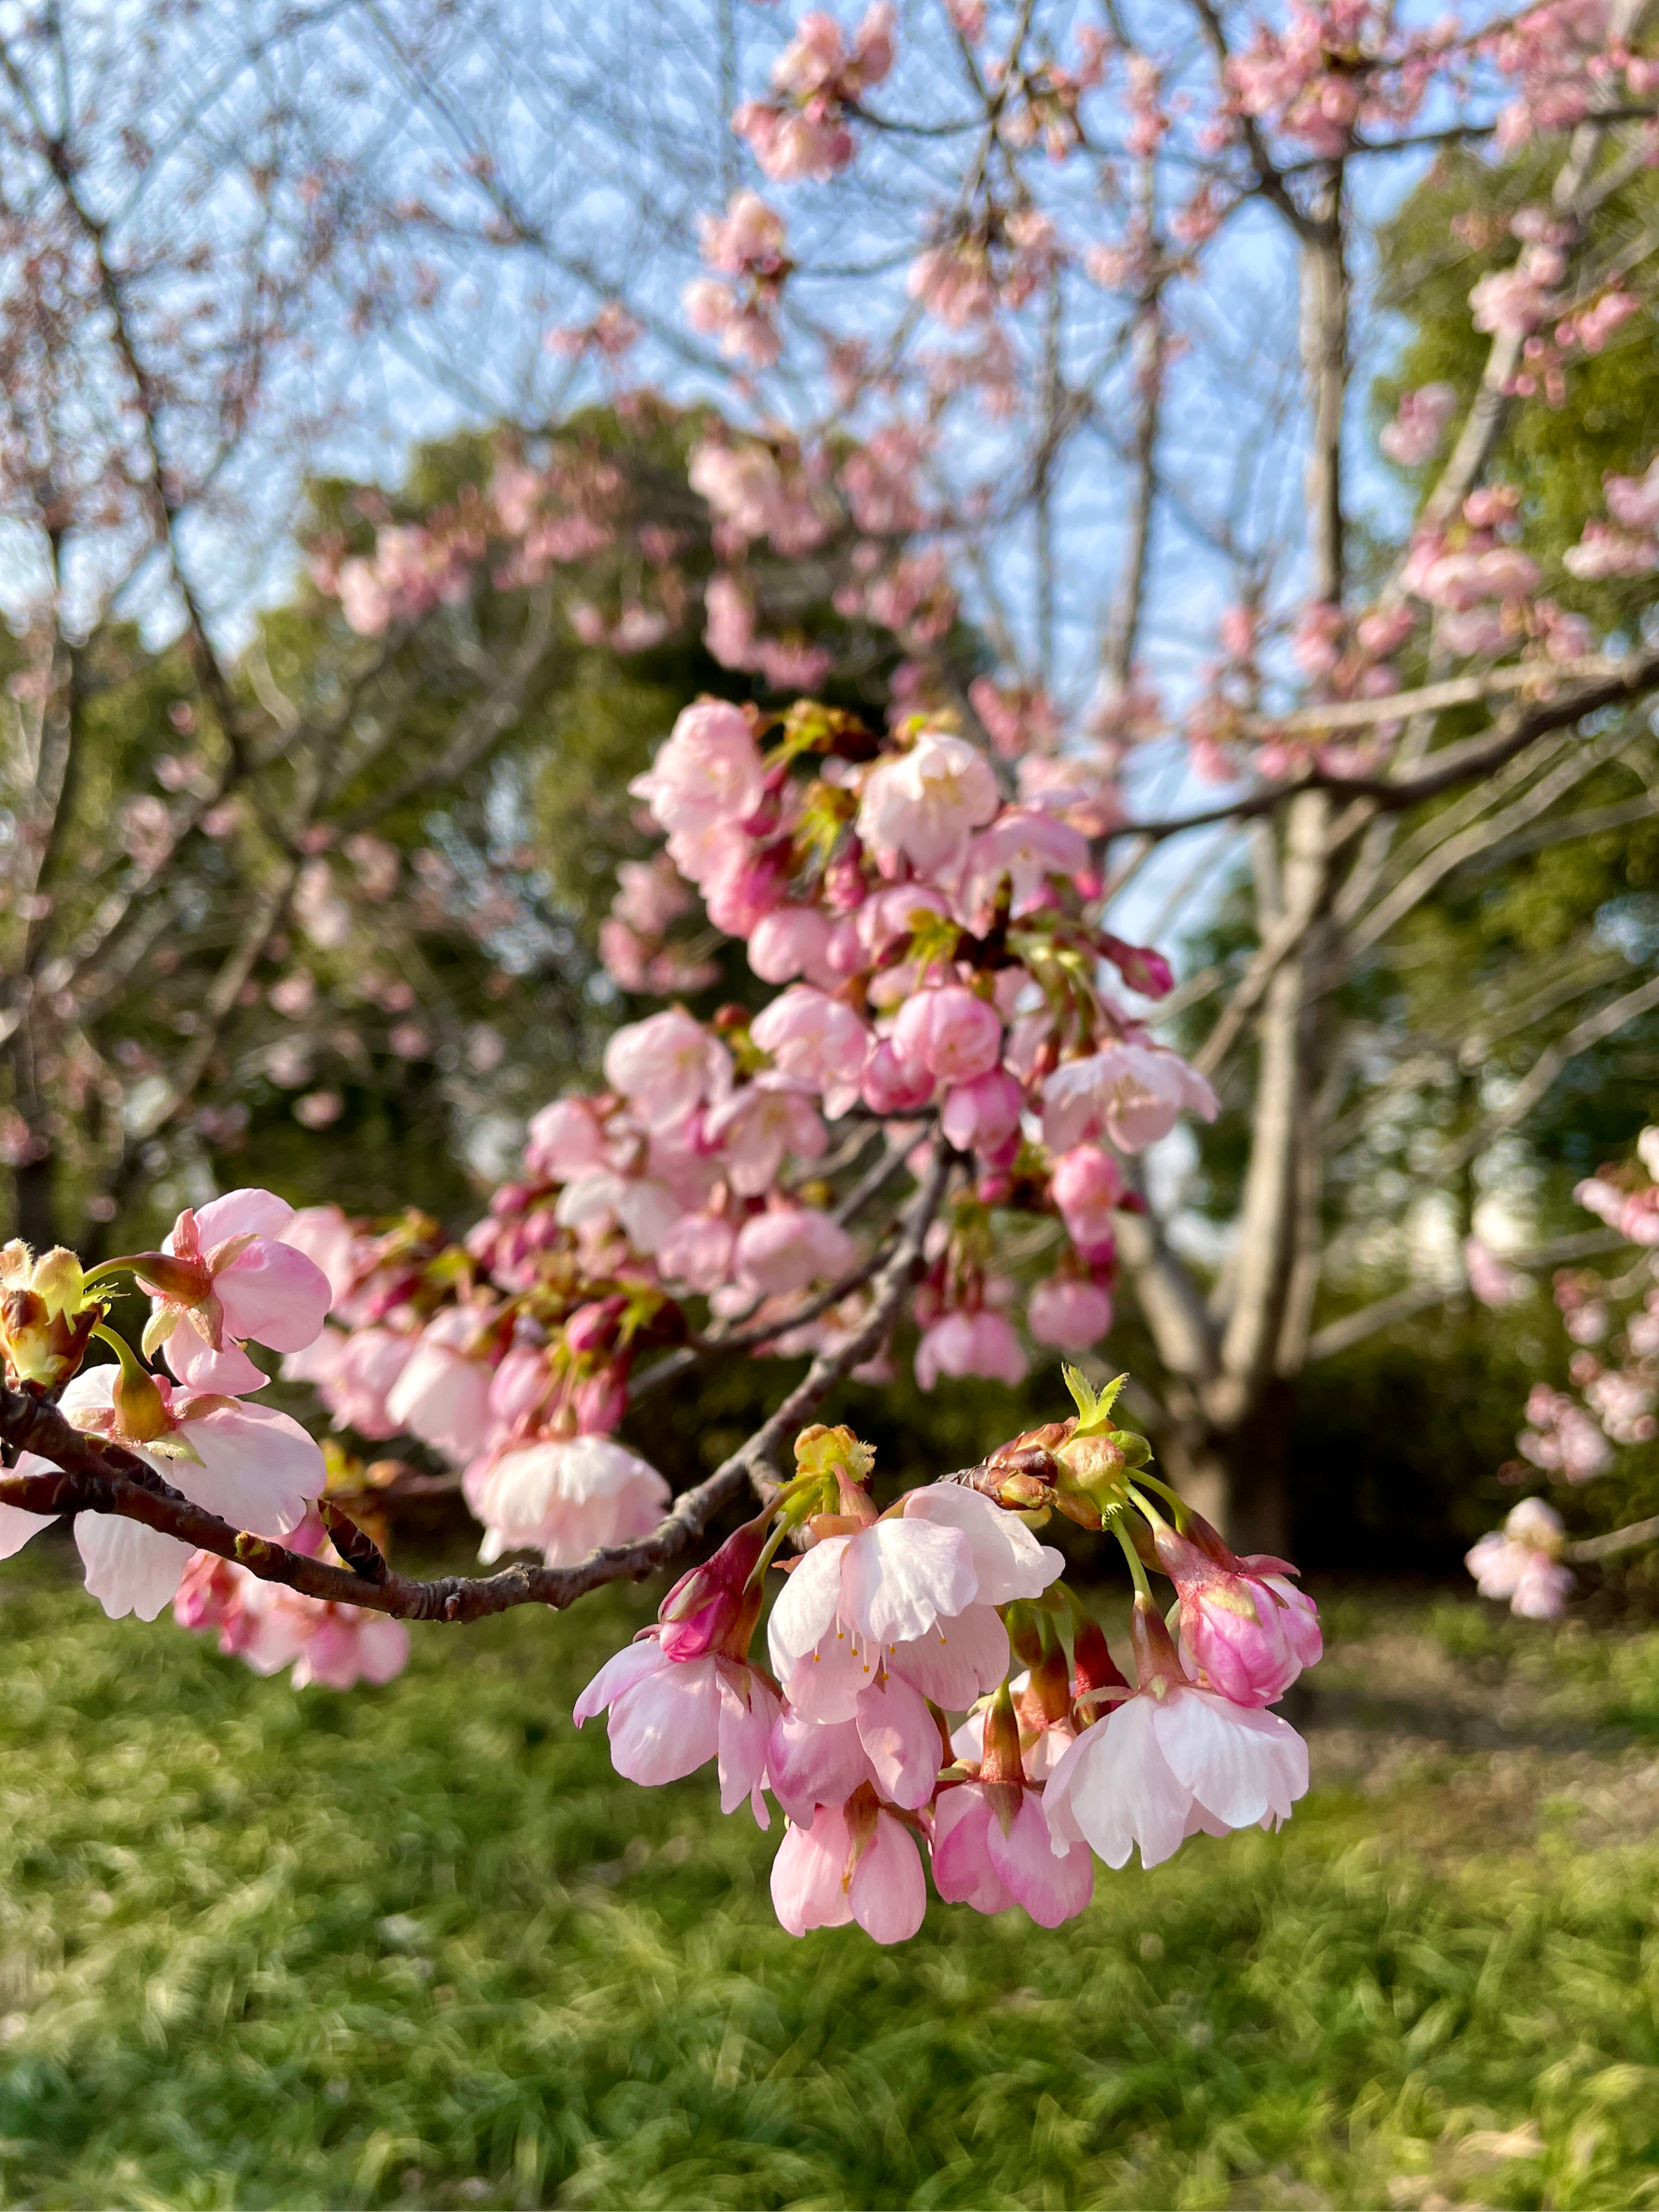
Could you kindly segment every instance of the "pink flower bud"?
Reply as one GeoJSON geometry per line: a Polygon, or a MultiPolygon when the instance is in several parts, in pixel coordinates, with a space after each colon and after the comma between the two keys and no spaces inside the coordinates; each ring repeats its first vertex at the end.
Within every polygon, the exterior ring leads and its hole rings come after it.
{"type": "Polygon", "coordinates": [[[952,1087],[945,1098],[939,1127],[947,1141],[960,1150],[970,1150],[992,1156],[1018,1135],[1023,1095],[1019,1084],[1005,1070],[999,1067],[952,1087]]]}
{"type": "Polygon", "coordinates": [[[1192,1527],[1200,1544],[1161,1524],[1153,1534],[1158,1560],[1175,1583],[1181,1602],[1182,1635],[1187,1650],[1213,1687],[1234,1704],[1262,1707],[1275,1703],[1305,1666],[1316,1662],[1323,1650],[1316,1607],[1285,1576],[1285,1563],[1264,1558],[1237,1559],[1213,1531],[1194,1516],[1192,1527]]]}
{"type": "Polygon", "coordinates": [[[579,1434],[608,1436],[619,1425],[627,1410],[628,1397],[626,1376],[614,1367],[581,1382],[573,1394],[572,1402],[579,1434]]]}
{"type": "Polygon", "coordinates": [[[763,1587],[755,1571],[767,1542],[771,1516],[765,1512],[734,1532],[706,1562],[690,1570],[675,1583],[659,1607],[660,1645],[665,1656],[677,1662],[690,1661],[715,1650],[738,1661],[745,1658],[763,1603],[763,1587]]]}
{"type": "Polygon", "coordinates": [[[617,1331],[626,1306],[626,1299],[619,1295],[580,1306],[564,1324],[565,1340],[572,1351],[580,1354],[606,1349],[615,1341],[617,1331]]]}
{"type": "Polygon", "coordinates": [[[1112,1243],[1112,1212],[1121,1205],[1124,1194],[1121,1177],[1114,1158],[1097,1146],[1084,1144],[1061,1154],[1054,1163],[1051,1180],[1051,1193],[1073,1243],[1085,1250],[1112,1243]]]}

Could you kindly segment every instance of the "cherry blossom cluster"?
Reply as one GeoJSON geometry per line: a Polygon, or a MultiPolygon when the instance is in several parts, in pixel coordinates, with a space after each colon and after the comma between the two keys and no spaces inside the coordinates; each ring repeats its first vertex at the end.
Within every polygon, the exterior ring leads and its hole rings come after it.
{"type": "MultiPolygon", "coordinates": [[[[328,1327],[286,1362],[289,1378],[313,1382],[338,1425],[370,1442],[410,1435],[457,1468],[489,1558],[532,1544],[554,1565],[648,1531],[668,1499],[661,1478],[617,1437],[642,1354],[738,1340],[760,1355],[833,1351],[865,1323],[884,1244],[858,1218],[858,1182],[915,1182],[944,1147],[951,1198],[928,1229],[910,1306],[919,1382],[975,1374],[1018,1382],[1038,1350],[1087,1351],[1111,1328],[1116,1212],[1136,1205],[1128,1163],[1187,1112],[1215,1114],[1210,1086],[1126,1009],[1106,979],[1156,998],[1171,987],[1168,963],[1089,919],[1099,884],[1066,788],[1036,805],[1004,796],[990,758],[955,732],[921,724],[879,738],[844,712],[801,702],[781,718],[707,699],[684,711],[635,792],[666,840],[665,851],[629,867],[605,942],[619,981],[635,989],[665,973],[693,982],[692,946],[734,938],[771,996],[758,1012],[728,1005],[703,1020],[677,1003],[618,1029],[605,1050],[603,1089],[557,1100],[532,1118],[522,1165],[459,1245],[447,1245],[418,1216],[376,1235],[324,1208],[307,1227],[335,1292],[328,1327]],[[1048,1225],[1045,1268],[1017,1279],[998,1255],[1019,1217],[1048,1225]],[[696,891],[707,919],[699,940],[670,940],[696,891]]],[[[859,1372],[884,1375],[890,1353],[878,1346],[859,1372]]]]}
{"type": "MultiPolygon", "coordinates": [[[[1583,1267],[1562,1268],[1554,1277],[1553,1295],[1570,1345],[1567,1390],[1539,1382],[1528,1395],[1516,1477],[1536,1468],[1548,1480],[1577,1488],[1615,1468],[1621,1451],[1653,1443],[1659,1432],[1659,1127],[1642,1130],[1633,1159],[1603,1168],[1576,1188],[1575,1198],[1628,1243],[1613,1275],[1583,1267]]],[[[1469,1552],[1467,1562],[1484,1595],[1509,1599],[1515,1612],[1540,1619],[1559,1615],[1574,1581],[1561,1559],[1566,1541],[1559,1516],[1542,1498],[1528,1498],[1469,1552]]],[[[1507,1304],[1514,1293],[1509,1269],[1471,1268],[1471,1284],[1487,1303],[1507,1304]]]]}
{"type": "MultiPolygon", "coordinates": [[[[331,1224],[325,1213],[301,1214],[266,1190],[240,1188],[180,1215],[160,1249],[111,1261],[87,1274],[76,1255],[60,1248],[37,1257],[16,1242],[0,1251],[0,1326],[7,1388],[54,1399],[74,1430],[127,1449],[185,1498],[239,1528],[320,1558],[330,1549],[314,1505],[329,1486],[324,1455],[314,1440],[289,1416],[257,1400],[270,1379],[249,1356],[249,1345],[295,1356],[317,1338],[333,1297],[331,1281],[310,1253],[331,1224]],[[139,1353],[106,1323],[116,1276],[125,1275],[150,1299],[139,1353]],[[82,1364],[94,1342],[116,1355],[104,1364],[82,1364]],[[164,1370],[146,1364],[159,1352],[164,1370]]],[[[181,1626],[219,1632],[221,1644],[265,1674],[289,1667],[296,1684],[388,1680],[406,1662],[409,1639],[403,1624],[349,1605],[322,1603],[184,1543],[164,1531],[114,1514],[77,1512],[72,1526],[88,1590],[110,1616],[153,1620],[170,1601],[181,1626]]],[[[0,1557],[10,1557],[49,1523],[51,1516],[0,1504],[0,1557]]],[[[13,1471],[25,1475],[47,1471],[52,1462],[24,1451],[13,1471]]]]}
{"type": "Polygon", "coordinates": [[[1322,1649],[1316,1613],[1280,1559],[1237,1557],[1145,1468],[1145,1440],[1111,1425],[1116,1384],[1099,1395],[1068,1372],[1080,1416],[1015,1438],[968,1478],[915,1487],[880,1511],[869,1494],[874,1455],[846,1428],[808,1427],[796,1441],[796,1473],[766,1508],[672,1589],[655,1622],[603,1666],[575,1705],[578,1725],[606,1712],[613,1765],[629,1781],[660,1785],[715,1762],[723,1812],[748,1802],[765,1829],[769,1793],[787,1818],[770,1882],[779,1922],[793,1935],[853,1922],[884,1945],[914,1936],[927,1904],[924,1852],[939,1899],[992,1915],[1017,1906],[1048,1928],[1080,1913],[1093,1895],[1095,1856],[1119,1869],[1137,1846],[1147,1868],[1168,1859],[1188,1835],[1279,1825],[1308,1784],[1306,1746],[1271,1706],[1322,1649]],[[1133,1577],[1133,1684],[1118,1669],[1099,1625],[1060,1581],[1063,1557],[1032,1532],[1054,1510],[1118,1535],[1133,1577]],[[1168,1626],[1152,1598],[1148,1565],[1173,1581],[1177,1616],[1168,1626]],[[769,1568],[784,1575],[765,1623],[766,1665],[752,1656],[769,1568]]]}
{"type": "Polygon", "coordinates": [[[794,38],[775,62],[772,73],[773,100],[745,101],[732,118],[732,129],[749,143],[764,174],[775,181],[825,179],[847,167],[855,150],[848,122],[864,91],[883,81],[893,66],[896,10],[888,0],[873,0],[848,46],[836,19],[823,11],[808,12],[800,21],[794,38]]]}

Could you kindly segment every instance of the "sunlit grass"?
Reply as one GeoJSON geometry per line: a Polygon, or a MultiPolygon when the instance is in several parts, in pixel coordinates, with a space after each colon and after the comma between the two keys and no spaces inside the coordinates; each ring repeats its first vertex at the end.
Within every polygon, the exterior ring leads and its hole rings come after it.
{"type": "MultiPolygon", "coordinates": [[[[0,2170],[8,2201],[50,2205],[541,2204],[610,2206],[1630,2205],[1659,2199],[1659,1752],[1559,1747],[1479,1758],[1399,1739],[1331,1738],[1328,1784],[1283,1835],[1199,1842],[1154,1875],[1107,1875],[1085,1919],[1054,1933],[935,1907],[915,1944],[887,1954],[848,1929],[794,1942],[775,1927],[765,1889],[773,1841],[716,1812],[708,1777],[653,1793],[616,1783],[599,1732],[574,1733],[568,1709],[595,1654],[624,1638],[649,1601],[613,1594],[564,1620],[522,1613],[471,1632],[417,1631],[411,1672],[391,1689],[343,1697],[262,1681],[169,1625],[113,1624],[27,1558],[0,1584],[4,1867],[0,1868],[0,2170]]],[[[1659,1638],[1516,1633],[1446,1601],[1401,1613],[1345,1603],[1333,1677],[1389,1696],[1376,1654],[1416,1650],[1431,1692],[1437,1668],[1550,1729],[1654,1724],[1659,1638]]]]}

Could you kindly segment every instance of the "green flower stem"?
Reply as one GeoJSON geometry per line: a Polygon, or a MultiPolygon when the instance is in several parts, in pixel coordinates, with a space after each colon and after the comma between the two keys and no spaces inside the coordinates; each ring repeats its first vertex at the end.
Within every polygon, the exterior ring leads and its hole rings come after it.
{"type": "Polygon", "coordinates": [[[1128,1564],[1137,1594],[1152,1602],[1152,1592],[1145,1567],[1122,1522],[1120,1510],[1114,1512],[1111,1520],[1112,1529],[1121,1547],[1128,1564]]]}

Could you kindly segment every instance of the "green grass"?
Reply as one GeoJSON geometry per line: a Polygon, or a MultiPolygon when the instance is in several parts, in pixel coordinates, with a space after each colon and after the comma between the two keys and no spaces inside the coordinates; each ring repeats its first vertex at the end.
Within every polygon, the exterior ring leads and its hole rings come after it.
{"type": "Polygon", "coordinates": [[[765,1886],[774,1841],[716,1812],[710,1777],[649,1793],[616,1782],[598,1730],[574,1733],[568,1709],[593,1660],[647,1613],[644,1597],[610,1594],[564,1620],[521,1613],[471,1632],[421,1630],[410,1674],[384,1692],[292,1693],[170,1626],[106,1623],[43,1557],[1,1578],[0,2181],[7,2203],[53,2205],[963,2206],[1626,2205],[1659,2201],[1659,1636],[1516,1632],[1469,1604],[1339,1605],[1334,1686],[1434,1713],[1444,1698],[1507,1718],[1515,1744],[1492,1756],[1345,1723],[1315,1737],[1327,1782],[1283,1836],[1198,1841],[1156,1875],[1103,1875],[1090,1914],[1055,1933],[935,1906],[915,1944],[884,1953],[851,1929],[793,1942],[775,1927],[765,1886]],[[1629,1741],[1578,1740],[1615,1722],[1629,1741]]]}

